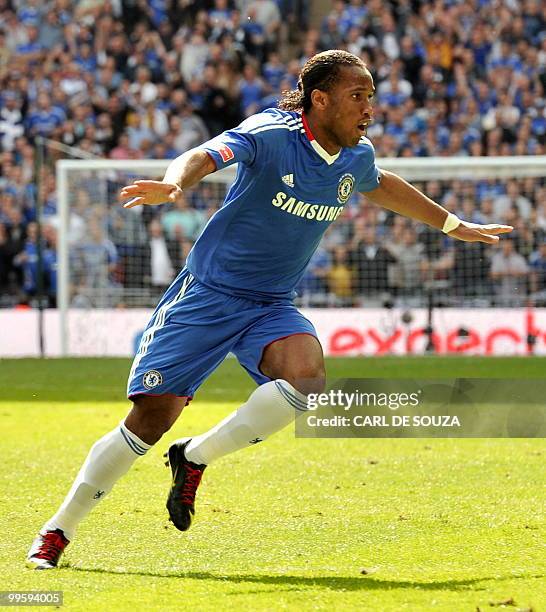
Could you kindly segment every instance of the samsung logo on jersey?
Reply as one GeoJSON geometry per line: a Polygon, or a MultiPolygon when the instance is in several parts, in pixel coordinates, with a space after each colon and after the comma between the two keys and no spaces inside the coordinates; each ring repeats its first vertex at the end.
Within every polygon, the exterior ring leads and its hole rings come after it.
{"type": "Polygon", "coordinates": [[[289,197],[286,193],[281,191],[276,194],[272,201],[272,205],[288,213],[311,220],[322,221],[334,221],[340,214],[344,206],[330,206],[322,204],[312,204],[297,200],[293,197],[289,197]]]}

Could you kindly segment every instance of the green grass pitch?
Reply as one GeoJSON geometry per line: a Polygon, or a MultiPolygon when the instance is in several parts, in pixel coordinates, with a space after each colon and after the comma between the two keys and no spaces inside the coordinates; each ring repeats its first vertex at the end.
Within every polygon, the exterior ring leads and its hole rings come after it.
{"type": "MultiPolygon", "coordinates": [[[[2,535],[0,590],[63,590],[66,610],[334,610],[407,611],[546,610],[546,530],[545,525],[546,455],[544,440],[529,439],[495,440],[302,440],[287,429],[259,446],[222,459],[208,469],[199,492],[195,525],[185,534],[176,531],[167,521],[164,505],[170,473],[163,465],[162,454],[172,439],[203,431],[235,408],[254,386],[234,360],[228,360],[209,380],[167,436],[142,459],[82,525],[58,572],[37,572],[24,568],[24,556],[36,531],[62,500],[90,445],[124,416],[129,406],[123,395],[130,362],[122,359],[0,360],[1,470],[0,523],[2,535]]],[[[408,358],[329,360],[329,377],[454,377],[543,378],[546,374],[545,359],[408,358]]]]}

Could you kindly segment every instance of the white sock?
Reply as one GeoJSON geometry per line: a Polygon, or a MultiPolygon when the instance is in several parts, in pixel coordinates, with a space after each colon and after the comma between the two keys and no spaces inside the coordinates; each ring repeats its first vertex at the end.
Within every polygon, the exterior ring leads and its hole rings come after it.
{"type": "Polygon", "coordinates": [[[218,458],[238,450],[252,445],[264,440],[272,434],[282,429],[294,420],[298,411],[307,411],[306,396],[297,391],[294,387],[284,380],[274,380],[260,386],[252,393],[247,402],[206,433],[192,438],[185,451],[186,458],[194,463],[207,465],[218,458]]]}
{"type": "Polygon", "coordinates": [[[76,529],[79,523],[108,493],[119,478],[125,474],[139,456],[144,455],[151,446],[145,443],[129,430],[122,421],[117,428],[108,433],[94,444],[82,466],[68,494],[57,512],[42,528],[42,532],[49,530],[62,529],[68,540],[72,540],[76,529]]]}

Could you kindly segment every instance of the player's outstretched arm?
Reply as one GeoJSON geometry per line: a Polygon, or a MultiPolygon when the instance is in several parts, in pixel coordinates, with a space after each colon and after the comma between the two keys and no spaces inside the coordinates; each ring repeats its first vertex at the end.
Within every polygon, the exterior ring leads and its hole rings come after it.
{"type": "Polygon", "coordinates": [[[124,204],[124,208],[129,208],[139,205],[157,205],[176,200],[183,189],[190,187],[197,183],[203,178],[217,169],[211,157],[203,150],[193,149],[183,154],[172,161],[167,168],[163,181],[143,180],[136,180],[132,184],[124,186],[119,193],[119,200],[129,200],[124,204]]]}
{"type": "Polygon", "coordinates": [[[396,174],[382,170],[382,177],[379,187],[365,194],[369,200],[378,205],[400,214],[420,221],[440,230],[445,231],[449,236],[460,240],[472,242],[496,243],[499,239],[498,235],[512,231],[512,226],[496,224],[481,225],[460,220],[443,207],[429,198],[396,174]]]}

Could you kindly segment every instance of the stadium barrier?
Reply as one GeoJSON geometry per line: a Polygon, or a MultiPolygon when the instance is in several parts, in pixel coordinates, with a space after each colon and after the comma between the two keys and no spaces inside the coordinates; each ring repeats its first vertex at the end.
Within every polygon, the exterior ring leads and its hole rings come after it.
{"type": "MultiPolygon", "coordinates": [[[[513,308],[509,309],[453,309],[447,308],[434,311],[431,334],[436,354],[497,356],[528,355],[546,355],[546,309],[513,308]]],[[[303,313],[313,321],[327,356],[419,355],[425,353],[428,340],[428,311],[424,309],[404,310],[372,309],[303,309],[303,313]]],[[[133,357],[139,339],[152,311],[148,309],[96,309],[91,311],[73,310],[69,311],[70,355],[75,356],[90,356],[133,357]]],[[[0,310],[0,357],[26,357],[39,355],[37,311],[0,310]]],[[[45,312],[45,341],[46,357],[56,357],[63,355],[61,340],[62,313],[58,310],[50,309],[45,312]]]]}

